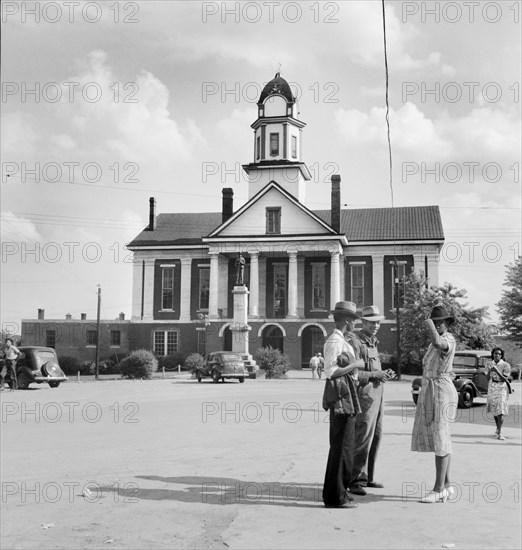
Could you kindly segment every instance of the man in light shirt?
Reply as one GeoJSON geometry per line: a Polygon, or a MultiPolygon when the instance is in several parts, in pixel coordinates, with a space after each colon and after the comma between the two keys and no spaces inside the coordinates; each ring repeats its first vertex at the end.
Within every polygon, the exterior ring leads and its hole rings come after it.
{"type": "Polygon", "coordinates": [[[353,325],[358,316],[356,312],[356,305],[352,302],[343,301],[337,303],[332,313],[336,327],[325,343],[324,348],[325,374],[326,380],[323,401],[323,407],[330,410],[330,429],[329,436],[330,446],[323,490],[323,501],[326,507],[333,508],[357,508],[347,490],[352,478],[355,436],[355,415],[360,411],[360,407],[357,395],[356,383],[352,376],[357,373],[357,368],[364,368],[364,360],[356,361],[353,348],[345,339],[345,333],[353,330],[353,325]]]}

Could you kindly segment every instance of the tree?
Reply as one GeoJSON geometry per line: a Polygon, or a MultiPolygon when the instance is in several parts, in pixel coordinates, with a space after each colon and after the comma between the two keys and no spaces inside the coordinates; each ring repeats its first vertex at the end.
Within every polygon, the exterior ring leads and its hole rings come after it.
{"type": "Polygon", "coordinates": [[[514,341],[517,345],[522,347],[522,255],[514,263],[506,266],[506,278],[504,284],[507,288],[503,290],[501,299],[497,304],[500,317],[500,327],[506,334],[509,339],[514,341]]]}
{"type": "Polygon", "coordinates": [[[451,326],[450,331],[454,336],[457,342],[457,349],[488,349],[494,347],[494,341],[489,328],[484,319],[488,316],[487,307],[475,308],[469,308],[467,301],[467,290],[459,289],[446,281],[443,286],[426,288],[426,280],[423,276],[413,272],[406,278],[404,288],[404,300],[400,315],[400,328],[401,364],[410,364],[419,365],[429,345],[428,333],[423,329],[423,321],[430,316],[432,308],[436,305],[443,305],[455,319],[455,323],[451,326]]]}

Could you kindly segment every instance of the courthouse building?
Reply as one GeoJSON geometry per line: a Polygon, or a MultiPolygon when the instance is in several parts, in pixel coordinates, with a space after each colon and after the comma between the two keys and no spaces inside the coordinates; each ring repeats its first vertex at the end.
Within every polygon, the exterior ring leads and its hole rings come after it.
{"type": "Polygon", "coordinates": [[[295,98],[288,83],[278,74],[264,87],[257,104],[257,118],[253,124],[253,160],[242,166],[248,176],[248,201],[240,205],[234,204],[232,188],[223,188],[221,211],[192,213],[157,213],[155,200],[151,197],[149,207],[149,225],[127,245],[133,253],[133,286],[131,319],[121,326],[126,334],[122,337],[129,349],[148,348],[160,355],[191,351],[208,352],[232,349],[233,289],[236,282],[236,262],[240,253],[245,260],[244,281],[249,291],[248,314],[250,353],[254,355],[257,348],[270,345],[289,355],[293,369],[307,366],[311,355],[322,348],[324,339],[334,326],[329,312],[338,300],[352,300],[359,310],[370,304],[377,305],[385,317],[379,335],[381,352],[395,353],[396,307],[400,307],[402,278],[412,270],[425,272],[431,285],[438,285],[438,266],[444,235],[438,206],[355,209],[341,209],[341,175],[333,175],[327,193],[332,197],[329,210],[312,210],[307,207],[305,195],[311,176],[302,154],[302,137],[306,124],[297,117],[295,98]]]}

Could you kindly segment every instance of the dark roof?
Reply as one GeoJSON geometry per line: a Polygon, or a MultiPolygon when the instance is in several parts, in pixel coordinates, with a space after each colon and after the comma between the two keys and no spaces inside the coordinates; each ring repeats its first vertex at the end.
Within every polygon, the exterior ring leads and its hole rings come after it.
{"type": "Polygon", "coordinates": [[[274,94],[278,93],[283,95],[288,102],[293,104],[296,101],[292,93],[290,86],[286,80],[280,76],[280,73],[276,73],[275,77],[269,82],[265,86],[259,98],[258,105],[263,103],[268,96],[274,94]]]}
{"type": "MultiPolygon", "coordinates": [[[[341,210],[341,217],[340,222],[341,230],[347,237],[349,242],[358,241],[419,240],[444,240],[444,235],[439,206],[414,206],[412,207],[377,208],[341,210]]],[[[330,210],[313,211],[317,215],[330,225],[331,214],[330,210]]]]}
{"type": "MultiPolygon", "coordinates": [[[[341,210],[341,232],[345,234],[349,242],[366,241],[417,240],[444,240],[444,235],[440,213],[438,206],[417,206],[413,207],[379,208],[341,210]]],[[[202,245],[202,238],[208,235],[222,223],[222,214],[218,212],[207,213],[180,213],[158,214],[154,231],[143,230],[138,236],[133,239],[129,246],[165,245],[202,245]]],[[[331,210],[318,210],[313,212],[324,221],[330,225],[331,210]]]]}

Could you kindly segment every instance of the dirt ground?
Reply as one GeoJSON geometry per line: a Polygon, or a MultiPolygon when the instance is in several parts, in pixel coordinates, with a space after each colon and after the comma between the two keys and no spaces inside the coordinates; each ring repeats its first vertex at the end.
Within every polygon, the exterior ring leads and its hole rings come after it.
{"type": "Polygon", "coordinates": [[[216,384],[191,380],[185,375],[146,382],[115,380],[95,382],[69,382],[56,389],[35,385],[26,391],[0,391],[1,417],[1,549],[190,548],[389,548],[521,548],[521,437],[520,410],[521,382],[515,382],[509,417],[505,424],[505,442],[494,438],[494,422],[485,412],[484,400],[478,400],[472,409],[459,412],[453,431],[452,479],[457,490],[454,501],[428,505],[417,502],[424,490],[433,488],[435,459],[431,453],[411,453],[410,442],[414,411],[408,380],[386,384],[384,438],[379,455],[377,478],[386,488],[370,490],[366,497],[356,496],[358,509],[325,509],[320,498],[328,448],[328,417],[320,406],[324,384],[303,373],[282,381],[252,380],[216,384]]]}

